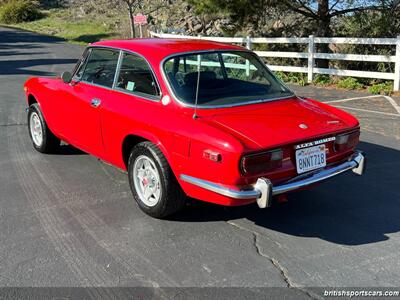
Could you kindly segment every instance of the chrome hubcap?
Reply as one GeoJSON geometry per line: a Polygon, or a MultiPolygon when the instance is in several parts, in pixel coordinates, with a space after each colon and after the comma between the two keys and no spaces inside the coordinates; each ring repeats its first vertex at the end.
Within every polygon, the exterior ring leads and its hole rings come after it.
{"type": "Polygon", "coordinates": [[[135,189],[142,202],[148,206],[152,207],[156,205],[159,201],[161,197],[161,185],[160,176],[157,168],[153,160],[146,156],[142,155],[137,157],[134,163],[133,170],[133,178],[135,189]]]}
{"type": "Polygon", "coordinates": [[[36,146],[41,146],[43,141],[43,134],[42,125],[40,121],[40,119],[37,113],[36,112],[32,112],[30,116],[30,130],[32,139],[36,146]]]}

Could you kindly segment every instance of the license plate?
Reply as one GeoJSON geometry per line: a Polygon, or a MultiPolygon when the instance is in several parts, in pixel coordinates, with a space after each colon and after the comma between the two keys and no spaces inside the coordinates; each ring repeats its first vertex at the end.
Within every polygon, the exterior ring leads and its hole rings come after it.
{"type": "Polygon", "coordinates": [[[324,144],[315,146],[298,150],[296,152],[296,159],[297,173],[299,174],[326,166],[326,158],[325,145],[324,144]]]}

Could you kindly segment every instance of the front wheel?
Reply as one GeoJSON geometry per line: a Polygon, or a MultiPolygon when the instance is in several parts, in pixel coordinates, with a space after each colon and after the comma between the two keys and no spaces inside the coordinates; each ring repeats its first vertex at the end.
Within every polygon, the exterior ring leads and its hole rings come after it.
{"type": "Polygon", "coordinates": [[[135,200],[143,212],[151,216],[157,218],[164,218],[173,214],[179,210],[184,206],[186,198],[173,173],[166,159],[158,147],[149,142],[142,142],[135,146],[131,151],[128,163],[128,173],[130,186],[135,200]]]}
{"type": "Polygon", "coordinates": [[[29,132],[34,148],[38,151],[42,153],[50,153],[54,152],[59,148],[60,144],[60,140],[51,132],[46,123],[43,116],[39,106],[37,103],[30,105],[28,112],[28,126],[29,132]]]}

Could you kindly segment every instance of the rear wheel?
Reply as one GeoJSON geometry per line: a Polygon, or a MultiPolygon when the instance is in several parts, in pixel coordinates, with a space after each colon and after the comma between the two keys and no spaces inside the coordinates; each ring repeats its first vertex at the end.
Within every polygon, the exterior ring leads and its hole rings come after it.
{"type": "Polygon", "coordinates": [[[186,198],[173,173],[166,159],[158,147],[149,142],[142,142],[135,146],[131,151],[128,163],[128,173],[131,190],[135,200],[143,212],[151,216],[157,218],[164,218],[169,216],[180,210],[184,206],[186,198]]]}
{"type": "Polygon", "coordinates": [[[39,105],[35,103],[30,106],[28,112],[28,127],[30,136],[33,143],[34,148],[38,151],[42,153],[50,153],[54,152],[59,149],[60,144],[60,140],[51,132],[46,123],[41,112],[39,105]]]}

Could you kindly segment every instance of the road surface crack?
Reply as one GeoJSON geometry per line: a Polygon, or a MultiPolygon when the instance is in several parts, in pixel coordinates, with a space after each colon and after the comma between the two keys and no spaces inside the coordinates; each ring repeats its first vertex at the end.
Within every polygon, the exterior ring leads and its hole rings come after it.
{"type": "Polygon", "coordinates": [[[0,124],[0,127],[5,127],[20,126],[25,126],[28,124],[24,123],[9,123],[5,124],[0,124]]]}
{"type": "Polygon", "coordinates": [[[259,244],[259,233],[256,232],[235,223],[231,221],[227,221],[228,224],[233,226],[243,231],[251,233],[253,237],[253,245],[255,249],[257,254],[267,259],[279,272],[283,280],[288,288],[292,288],[297,289],[304,293],[304,294],[312,299],[323,299],[315,294],[292,282],[286,269],[282,266],[278,260],[262,252],[261,248],[259,244]]]}

